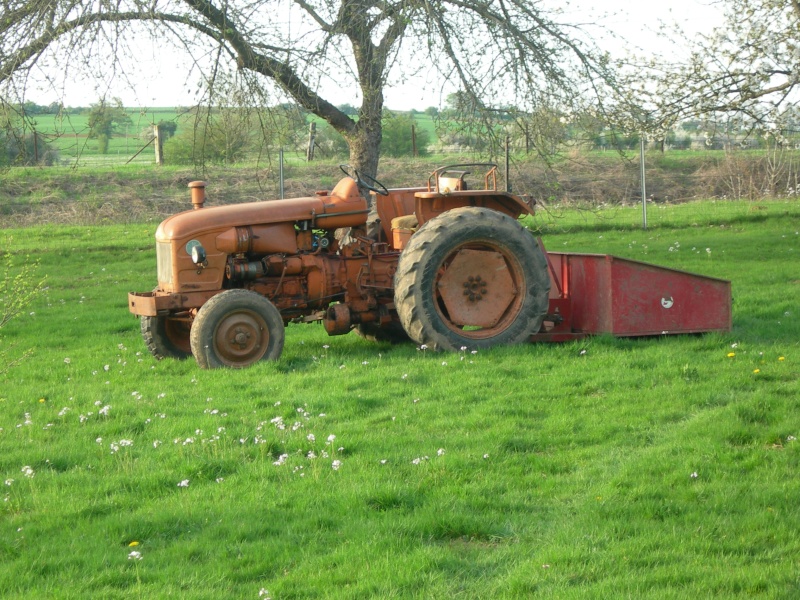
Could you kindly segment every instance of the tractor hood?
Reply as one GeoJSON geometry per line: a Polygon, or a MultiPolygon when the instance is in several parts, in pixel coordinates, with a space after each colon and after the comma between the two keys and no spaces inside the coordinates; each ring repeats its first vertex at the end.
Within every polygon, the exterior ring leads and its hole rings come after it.
{"type": "MultiPolygon", "coordinates": [[[[298,229],[306,230],[310,244],[310,229],[331,229],[363,225],[367,219],[368,208],[354,181],[348,177],[341,180],[331,192],[318,192],[316,196],[283,200],[266,201],[196,209],[171,216],[160,224],[155,234],[159,290],[171,293],[207,292],[220,289],[223,284],[229,255],[265,256],[271,254],[294,254],[298,252],[298,229]],[[303,223],[301,228],[295,227],[298,222],[303,223]]],[[[197,208],[202,202],[194,203],[197,208]]]]}
{"type": "Polygon", "coordinates": [[[367,221],[367,202],[360,194],[355,182],[350,177],[341,180],[331,192],[319,192],[316,196],[281,200],[264,201],[206,208],[179,213],[164,220],[156,230],[156,241],[161,242],[169,242],[193,237],[200,233],[212,230],[220,231],[231,227],[281,223],[294,223],[300,221],[311,221],[311,226],[327,229],[362,225],[367,221]]]}

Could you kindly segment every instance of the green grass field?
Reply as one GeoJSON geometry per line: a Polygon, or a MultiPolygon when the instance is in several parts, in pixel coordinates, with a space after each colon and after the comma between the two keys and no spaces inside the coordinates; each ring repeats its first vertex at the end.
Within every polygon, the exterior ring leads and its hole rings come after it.
{"type": "Polygon", "coordinates": [[[154,223],[87,227],[48,226],[2,231],[4,249],[39,258],[46,294],[0,332],[3,348],[13,355],[32,348],[33,355],[7,374],[0,394],[0,598],[654,598],[797,598],[800,594],[800,383],[800,273],[800,211],[795,203],[766,203],[757,211],[745,202],[738,217],[725,221],[707,218],[688,205],[660,209],[674,212],[649,232],[565,214],[556,226],[533,222],[551,250],[606,252],[733,280],[735,328],[731,334],[624,340],[602,337],[560,345],[536,345],[439,355],[410,346],[373,345],[353,335],[329,338],[320,325],[289,326],[283,359],[240,371],[201,371],[193,361],[155,361],[147,352],[125,301],[128,290],[150,290],[155,284],[154,223]]]}

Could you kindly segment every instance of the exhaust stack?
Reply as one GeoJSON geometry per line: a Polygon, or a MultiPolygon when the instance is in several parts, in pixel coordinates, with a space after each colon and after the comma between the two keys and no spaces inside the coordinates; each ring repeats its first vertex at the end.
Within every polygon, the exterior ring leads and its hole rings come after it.
{"type": "Polygon", "coordinates": [[[202,181],[194,181],[187,184],[191,191],[191,201],[194,209],[197,210],[203,208],[205,200],[205,192],[206,182],[202,181]]]}

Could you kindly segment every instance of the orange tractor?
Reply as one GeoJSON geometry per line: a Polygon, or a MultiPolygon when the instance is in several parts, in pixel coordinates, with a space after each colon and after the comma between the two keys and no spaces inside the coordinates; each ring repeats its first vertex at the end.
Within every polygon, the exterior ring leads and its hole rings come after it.
{"type": "Polygon", "coordinates": [[[497,189],[497,165],[474,163],[437,168],[423,187],[392,189],[344,164],[341,168],[346,176],[331,190],[308,197],[205,208],[205,183],[189,183],[194,208],[163,220],[156,233],[158,286],[153,292],[129,293],[129,311],[141,317],[141,332],[149,350],[156,358],[193,356],[202,368],[244,367],[261,360],[278,360],[283,348],[285,323],[321,321],[329,335],[343,335],[354,329],[368,340],[397,342],[409,339],[435,350],[477,349],[532,340],[564,340],[594,333],[641,335],[730,329],[730,283],[603,255],[547,254],[538,240],[516,220],[534,211],[534,202],[497,189]],[[367,235],[369,191],[379,218],[369,220],[376,230],[367,235]],[[477,186],[466,178],[475,169],[481,170],[477,186]]]}

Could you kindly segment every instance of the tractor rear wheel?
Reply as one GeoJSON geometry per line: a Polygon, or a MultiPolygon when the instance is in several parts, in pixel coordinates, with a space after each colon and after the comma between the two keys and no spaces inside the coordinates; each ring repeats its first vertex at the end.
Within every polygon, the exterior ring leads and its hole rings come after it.
{"type": "Polygon", "coordinates": [[[549,304],[550,279],[546,260],[536,239],[514,219],[497,211],[475,207],[466,207],[448,211],[426,222],[412,237],[400,256],[395,277],[395,306],[404,329],[413,340],[432,349],[457,351],[464,347],[472,349],[525,342],[529,336],[538,332],[549,304]]]}
{"type": "Polygon", "coordinates": [[[140,323],[141,333],[147,347],[152,355],[159,360],[166,358],[185,359],[191,355],[190,335],[191,321],[187,319],[178,319],[159,316],[143,316],[140,323]]]}
{"type": "Polygon", "coordinates": [[[266,298],[252,291],[241,289],[233,289],[216,294],[200,308],[191,330],[191,350],[199,366],[208,369],[224,367],[239,368],[247,367],[261,360],[277,360],[282,352],[285,335],[283,320],[277,308],[266,298]]]}

